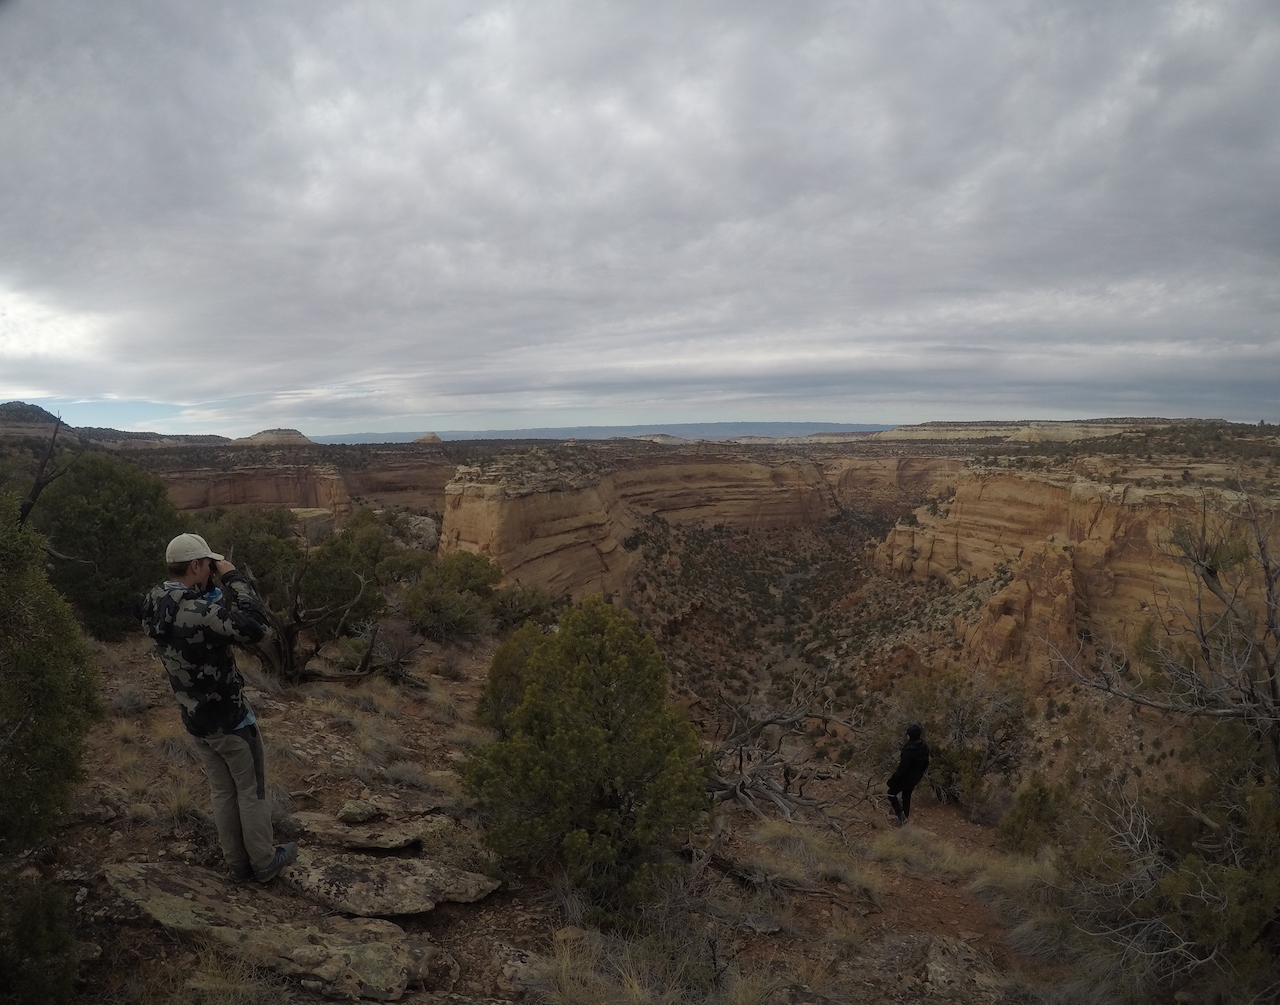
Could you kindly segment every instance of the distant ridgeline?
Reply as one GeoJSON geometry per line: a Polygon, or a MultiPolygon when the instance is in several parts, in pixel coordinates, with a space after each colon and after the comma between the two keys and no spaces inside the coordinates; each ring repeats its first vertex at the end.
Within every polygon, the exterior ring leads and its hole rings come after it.
{"type": "MultiPolygon", "coordinates": [[[[540,427],[514,429],[448,430],[436,432],[441,440],[512,439],[544,439],[555,440],[632,438],[648,436],[690,440],[729,440],[745,438],[787,439],[825,433],[840,434],[867,434],[894,428],[884,424],[856,424],[825,422],[711,422],[606,426],[540,427]]],[[[424,435],[423,431],[410,432],[356,433],[311,437],[315,442],[324,444],[385,443],[410,442],[424,435]]]]}
{"type": "MultiPolygon", "coordinates": [[[[308,437],[294,429],[277,428],[234,439],[213,434],[171,434],[100,427],[65,427],[61,438],[69,447],[83,441],[114,449],[143,450],[183,446],[259,446],[274,447],[332,445],[439,443],[443,441],[588,440],[632,439],[672,444],[693,441],[751,444],[755,443],[885,441],[969,441],[975,443],[1041,444],[1045,446],[1181,427],[1206,427],[1218,420],[1122,417],[1069,420],[1050,420],[930,422],[913,425],[861,424],[826,422],[719,422],[602,426],[543,427],[508,429],[345,433],[308,437]]],[[[58,418],[42,407],[19,401],[0,403],[0,438],[12,440],[47,435],[58,418]]]]}

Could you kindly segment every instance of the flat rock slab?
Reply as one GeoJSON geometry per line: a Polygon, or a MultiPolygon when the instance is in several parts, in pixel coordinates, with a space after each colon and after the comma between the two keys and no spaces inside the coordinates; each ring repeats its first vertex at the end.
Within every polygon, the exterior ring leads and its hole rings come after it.
{"type": "Polygon", "coordinates": [[[210,939],[234,955],[291,976],[322,983],[326,995],[394,1000],[401,998],[410,980],[421,981],[426,947],[411,942],[401,927],[386,921],[363,918],[351,919],[329,916],[299,917],[298,905],[259,888],[235,887],[207,869],[168,863],[120,863],[105,866],[104,874],[115,891],[169,930],[210,939]]]}
{"type": "Polygon", "coordinates": [[[378,858],[354,854],[323,856],[303,850],[297,861],[284,875],[292,886],[335,910],[366,917],[423,913],[431,910],[441,901],[469,903],[481,899],[500,887],[500,882],[478,873],[467,872],[429,859],[378,858]]]}
{"type": "Polygon", "coordinates": [[[452,819],[444,816],[429,816],[415,820],[394,822],[387,821],[359,824],[344,823],[325,813],[311,812],[299,812],[292,815],[292,819],[308,832],[321,840],[351,848],[394,850],[407,847],[453,826],[452,819]]]}

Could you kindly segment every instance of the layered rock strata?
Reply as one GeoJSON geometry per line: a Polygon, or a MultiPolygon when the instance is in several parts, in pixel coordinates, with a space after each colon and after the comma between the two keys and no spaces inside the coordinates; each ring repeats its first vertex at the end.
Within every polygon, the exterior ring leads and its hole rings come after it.
{"type": "Polygon", "coordinates": [[[462,467],[446,487],[442,549],[471,551],[492,557],[505,571],[508,581],[578,596],[594,592],[617,592],[625,587],[634,557],[621,544],[649,514],[677,522],[767,528],[827,520],[845,507],[899,506],[943,491],[962,469],[957,458],[836,457],[820,460],[704,455],[625,459],[605,469],[591,469],[575,457],[565,461],[550,457],[486,467],[462,467]]]}
{"type": "Polygon", "coordinates": [[[345,480],[334,467],[321,465],[246,466],[228,469],[183,469],[158,472],[175,506],[181,510],[245,506],[284,506],[309,509],[325,509],[341,517],[351,513],[352,501],[345,480]]]}
{"type": "MultiPolygon", "coordinates": [[[[1120,640],[1130,639],[1162,610],[1193,605],[1192,584],[1167,541],[1178,521],[1195,521],[1206,496],[1195,484],[1136,477],[1124,483],[1103,481],[1084,464],[1066,472],[1023,472],[972,468],[958,478],[954,497],[937,508],[923,506],[915,511],[916,525],[900,522],[874,552],[876,569],[896,576],[935,577],[957,587],[1001,573],[1008,583],[992,596],[976,624],[956,626],[975,665],[1044,671],[1055,652],[1070,655],[1097,632],[1120,640]]],[[[1203,467],[1199,475],[1223,474],[1203,467]]]]}

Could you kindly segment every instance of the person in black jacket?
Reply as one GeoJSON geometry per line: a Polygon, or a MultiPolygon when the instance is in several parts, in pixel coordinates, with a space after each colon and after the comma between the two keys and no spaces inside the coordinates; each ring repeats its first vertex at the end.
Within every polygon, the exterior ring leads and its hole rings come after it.
{"type": "Polygon", "coordinates": [[[913,723],[906,728],[907,740],[901,751],[898,767],[888,780],[888,798],[899,824],[903,824],[909,819],[912,792],[929,767],[930,753],[929,748],[922,738],[922,729],[920,725],[913,723]]]}

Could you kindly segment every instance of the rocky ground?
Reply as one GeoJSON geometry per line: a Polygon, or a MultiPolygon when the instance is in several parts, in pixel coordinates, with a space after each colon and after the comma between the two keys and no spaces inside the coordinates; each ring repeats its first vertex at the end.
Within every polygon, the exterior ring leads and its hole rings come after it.
{"type": "Polygon", "coordinates": [[[279,837],[297,839],[305,851],[298,862],[267,888],[227,883],[209,818],[207,795],[158,661],[142,639],[99,648],[107,717],[96,727],[72,820],[42,851],[34,868],[61,881],[69,894],[84,963],[78,987],[85,1002],[293,1002],[356,997],[410,1001],[698,1001],[697,992],[626,998],[626,968],[653,951],[666,963],[643,966],[643,981],[678,983],[662,970],[677,955],[736,1002],[884,1002],[916,1000],[925,990],[963,1002],[1021,1001],[1025,968],[1002,947],[1003,926],[967,889],[973,877],[999,860],[992,834],[924,795],[908,828],[891,828],[883,806],[854,798],[861,779],[834,777],[815,783],[850,805],[841,834],[726,812],[711,855],[698,856],[686,882],[672,889],[648,930],[668,933],[667,947],[589,928],[573,896],[551,884],[504,870],[483,849],[460,787],[456,764],[488,734],[468,724],[490,653],[423,651],[410,672],[416,683],[313,684],[286,691],[258,679],[252,695],[267,745],[279,837]]]}

